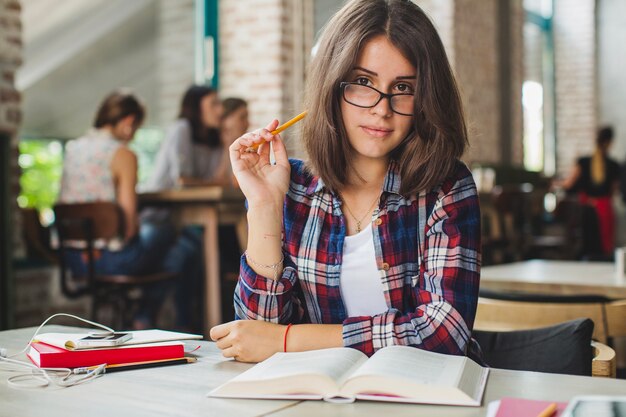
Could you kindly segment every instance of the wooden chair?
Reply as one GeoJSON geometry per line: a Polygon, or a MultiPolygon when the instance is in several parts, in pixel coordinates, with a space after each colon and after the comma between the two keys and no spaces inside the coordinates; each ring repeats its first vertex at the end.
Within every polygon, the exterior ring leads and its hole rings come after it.
{"type": "Polygon", "coordinates": [[[36,208],[20,208],[19,211],[22,222],[22,233],[27,252],[27,256],[31,259],[36,259],[55,264],[57,263],[56,256],[50,246],[50,234],[49,229],[44,227],[39,220],[39,214],[36,208]]]}
{"type": "Polygon", "coordinates": [[[494,331],[474,330],[472,336],[481,346],[482,358],[489,365],[497,368],[580,375],[588,375],[600,377],[616,377],[616,362],[615,351],[608,346],[591,340],[594,326],[592,321],[588,319],[579,319],[551,326],[527,330],[507,331],[494,331]]]}
{"type": "Polygon", "coordinates": [[[612,301],[605,304],[606,323],[607,329],[607,333],[610,338],[619,337],[626,337],[626,300],[621,300],[617,301],[612,301]]]}
{"type": "Polygon", "coordinates": [[[522,293],[502,293],[481,289],[474,327],[479,330],[504,331],[533,329],[552,325],[571,320],[582,318],[590,318],[594,324],[594,331],[593,338],[602,343],[607,343],[609,336],[605,311],[605,305],[610,301],[604,297],[592,296],[546,296],[522,293]]]}
{"type": "Polygon", "coordinates": [[[133,304],[136,300],[131,295],[134,289],[140,289],[155,283],[175,278],[174,274],[167,272],[161,272],[143,275],[107,275],[97,274],[95,270],[96,253],[98,244],[107,243],[123,235],[124,228],[123,215],[121,209],[117,204],[109,202],[96,202],[92,203],[59,204],[54,207],[59,244],[59,257],[62,293],[70,298],[75,298],[89,294],[92,299],[92,310],[91,315],[94,321],[98,321],[98,313],[100,305],[106,302],[113,304],[114,320],[120,328],[129,327],[133,304]],[[69,273],[65,258],[65,251],[73,247],[76,242],[81,243],[84,247],[87,260],[87,276],[73,277],[69,273]]]}
{"type": "Polygon", "coordinates": [[[530,197],[533,187],[529,184],[516,184],[505,186],[496,186],[492,191],[489,200],[490,204],[486,205],[483,221],[483,228],[482,247],[486,264],[509,262],[520,260],[524,250],[524,241],[529,225],[530,197]]]}
{"type": "Polygon", "coordinates": [[[592,368],[592,376],[597,377],[603,377],[616,378],[616,352],[610,347],[604,344],[593,341],[591,343],[593,351],[592,368]]]}

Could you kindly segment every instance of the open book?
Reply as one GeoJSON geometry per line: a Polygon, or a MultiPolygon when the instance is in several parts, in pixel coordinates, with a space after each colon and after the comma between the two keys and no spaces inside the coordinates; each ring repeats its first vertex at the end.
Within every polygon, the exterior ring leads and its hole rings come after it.
{"type": "Polygon", "coordinates": [[[466,357],[440,354],[406,346],[390,346],[379,350],[370,358],[358,350],[346,348],[336,348],[294,353],[277,353],[207,394],[214,397],[269,399],[323,399],[328,401],[349,402],[357,399],[399,402],[480,406],[489,370],[480,366],[466,357]]]}

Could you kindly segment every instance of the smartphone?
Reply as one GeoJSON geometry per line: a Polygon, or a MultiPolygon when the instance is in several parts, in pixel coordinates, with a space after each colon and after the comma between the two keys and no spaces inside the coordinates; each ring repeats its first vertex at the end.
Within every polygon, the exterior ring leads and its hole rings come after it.
{"type": "Polygon", "coordinates": [[[567,407],[563,412],[562,417],[615,417],[626,416],[626,396],[581,396],[579,397],[574,397],[569,403],[567,407]]]}
{"type": "Polygon", "coordinates": [[[113,333],[108,333],[100,335],[96,334],[91,334],[78,340],[77,348],[85,348],[108,347],[119,346],[126,342],[132,338],[132,333],[115,332],[113,333]]]}

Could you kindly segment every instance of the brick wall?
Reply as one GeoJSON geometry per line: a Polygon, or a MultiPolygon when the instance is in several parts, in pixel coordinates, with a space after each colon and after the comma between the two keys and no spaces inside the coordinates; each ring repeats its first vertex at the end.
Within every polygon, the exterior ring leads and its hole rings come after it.
{"type": "Polygon", "coordinates": [[[498,54],[497,0],[456,0],[455,5],[454,20],[455,68],[468,121],[470,148],[465,158],[470,161],[495,162],[500,161],[500,122],[498,66],[498,54]]]}
{"type": "Polygon", "coordinates": [[[511,162],[515,165],[521,166],[523,163],[523,128],[522,95],[522,87],[524,76],[523,47],[524,47],[523,32],[525,13],[522,0],[510,0],[510,13],[511,17],[509,22],[510,40],[510,45],[509,54],[511,75],[510,84],[510,97],[512,106],[511,113],[510,127],[511,149],[511,162]]]}
{"type": "MultiPolygon", "coordinates": [[[[309,58],[305,51],[310,50],[313,35],[312,2],[308,0],[248,0],[244,2],[236,0],[224,0],[219,2],[220,64],[220,93],[222,97],[237,96],[246,99],[249,104],[251,128],[263,127],[274,118],[284,121],[300,112],[304,70],[309,58]]],[[[297,144],[290,142],[289,137],[296,137],[293,131],[283,135],[287,142],[289,149],[297,153],[297,144]]]]}
{"type": "Polygon", "coordinates": [[[566,0],[556,0],[554,18],[555,54],[557,126],[557,172],[562,175],[567,174],[579,156],[591,153],[594,147],[594,140],[597,121],[596,106],[597,101],[596,86],[596,67],[595,0],[578,0],[574,2],[566,0]]]}
{"type": "Polygon", "coordinates": [[[158,16],[158,70],[159,87],[158,102],[159,106],[158,113],[158,124],[166,126],[174,121],[178,114],[182,97],[187,88],[194,82],[195,43],[194,36],[194,0],[160,0],[158,16]]]}
{"type": "MultiPolygon", "coordinates": [[[[19,168],[17,162],[17,133],[22,117],[20,109],[21,96],[14,86],[15,73],[22,61],[22,27],[20,18],[21,8],[20,2],[16,0],[0,0],[0,131],[10,138],[9,151],[11,155],[9,159],[9,172],[14,175],[9,179],[11,196],[10,203],[14,217],[12,226],[13,230],[12,247],[15,255],[23,254],[24,246],[19,236],[20,222],[17,211],[16,197],[19,191],[19,168]]],[[[8,238],[4,234],[1,238],[8,238]]]]}
{"type": "Polygon", "coordinates": [[[498,14],[503,1],[447,0],[415,0],[432,19],[441,37],[459,84],[467,119],[470,138],[470,148],[464,158],[469,162],[500,162],[502,157],[501,140],[507,140],[511,143],[504,148],[510,155],[511,162],[519,165],[522,161],[522,129],[521,88],[523,76],[522,53],[522,31],[524,14],[521,0],[506,0],[509,10],[508,20],[504,23],[498,14]],[[499,44],[501,37],[501,26],[507,31],[508,43],[502,50],[499,44]],[[505,59],[508,66],[507,79],[503,81],[500,77],[500,66],[505,59]],[[508,112],[508,120],[502,125],[504,111],[508,112]],[[507,88],[507,96],[502,96],[503,92],[502,88],[507,88]],[[506,107],[501,105],[504,98],[506,107]],[[502,87],[503,82],[508,86],[502,87]]]}

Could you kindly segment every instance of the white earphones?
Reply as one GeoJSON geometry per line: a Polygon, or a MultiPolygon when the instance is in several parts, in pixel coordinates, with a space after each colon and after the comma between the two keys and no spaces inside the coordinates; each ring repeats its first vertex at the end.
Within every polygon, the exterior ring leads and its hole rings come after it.
{"type": "MultiPolygon", "coordinates": [[[[23,389],[42,388],[46,387],[51,384],[60,387],[68,387],[80,384],[95,378],[100,375],[105,373],[105,369],[106,364],[102,364],[93,369],[83,368],[77,368],[73,370],[69,368],[40,368],[28,362],[12,359],[27,350],[43,326],[52,319],[59,316],[63,316],[73,318],[105,330],[105,332],[100,331],[96,332],[89,332],[94,337],[106,337],[114,333],[114,330],[106,326],[74,315],[63,313],[57,313],[47,318],[37,329],[32,337],[23,350],[12,355],[8,355],[8,350],[5,348],[0,348],[0,365],[14,366],[21,367],[20,374],[7,378],[7,385],[13,388],[23,389]],[[24,367],[29,368],[30,372],[23,372],[24,367]],[[72,376],[79,375],[85,375],[77,378],[72,376]]],[[[9,371],[16,372],[16,369],[9,369],[9,371]]]]}

